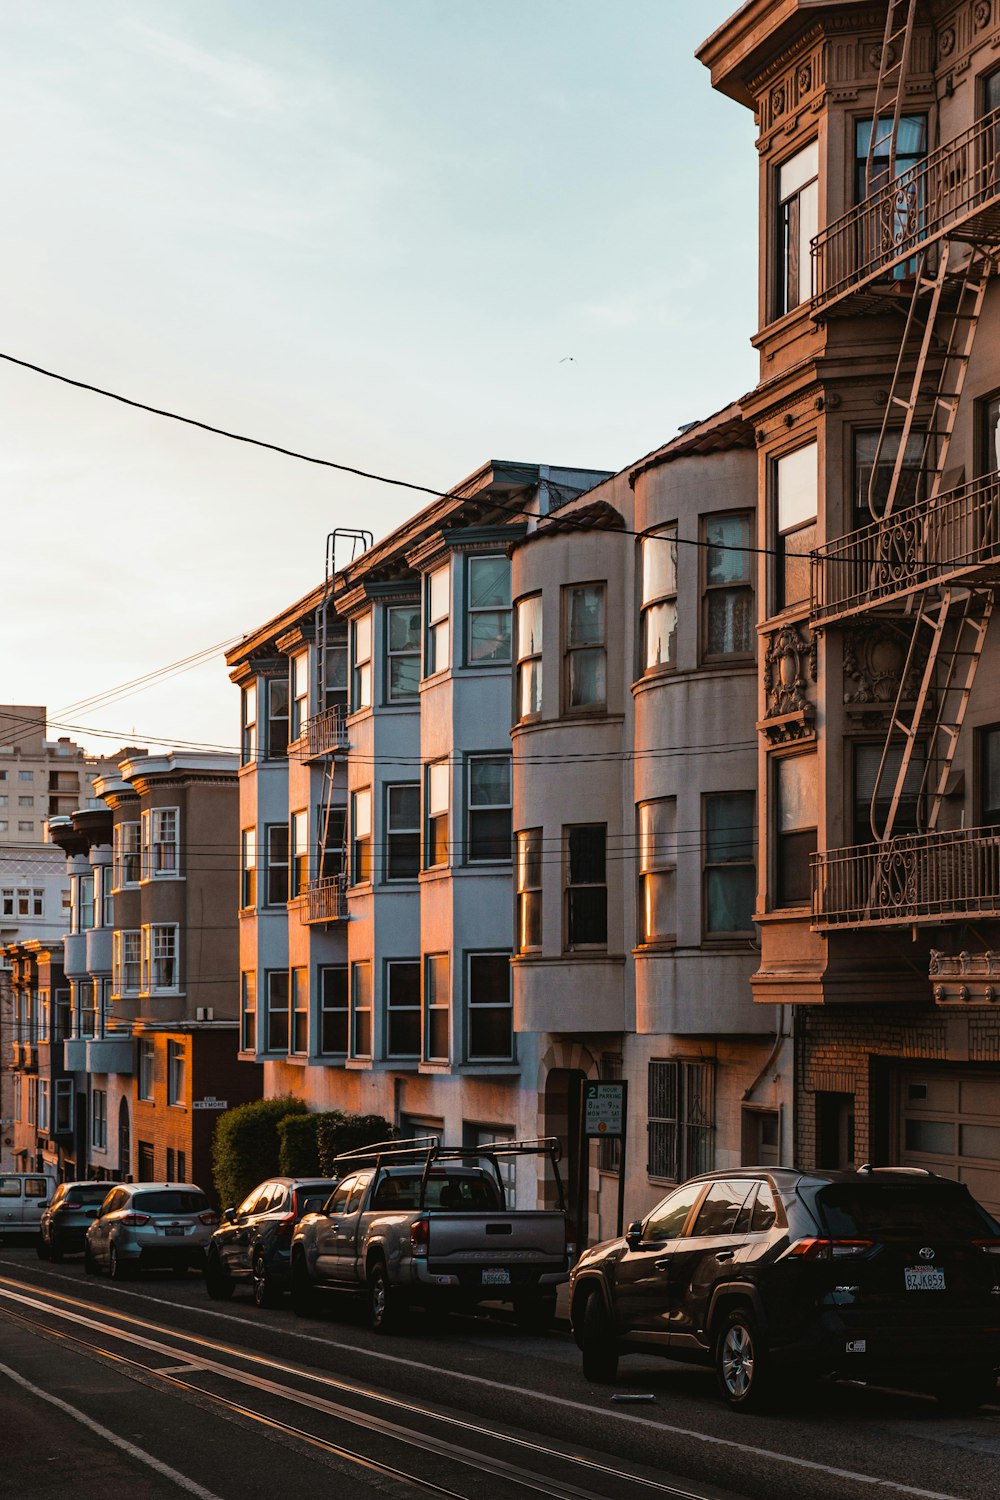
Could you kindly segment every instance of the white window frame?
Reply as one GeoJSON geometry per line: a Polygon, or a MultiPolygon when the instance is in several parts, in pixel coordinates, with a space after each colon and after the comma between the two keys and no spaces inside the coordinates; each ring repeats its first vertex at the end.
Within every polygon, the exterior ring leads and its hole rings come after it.
{"type": "Polygon", "coordinates": [[[179,924],[174,923],[145,924],[141,929],[142,937],[142,994],[177,994],[180,990],[179,924]],[[174,982],[170,984],[160,984],[153,982],[157,976],[157,966],[172,959],[174,969],[174,982]],[[164,947],[169,933],[169,951],[164,947]]]}
{"type": "Polygon", "coordinates": [[[428,573],[425,580],[425,649],[424,676],[429,677],[450,667],[451,661],[450,626],[451,600],[451,569],[449,561],[428,573]]]}
{"type": "Polygon", "coordinates": [[[353,713],[371,709],[373,701],[372,683],[373,616],[370,611],[351,622],[351,694],[350,711],[353,713]]]}
{"type": "Polygon", "coordinates": [[[139,821],[127,820],[115,825],[112,832],[112,851],[113,886],[115,890],[138,885],[141,878],[141,830],[139,821]]]}
{"type": "Polygon", "coordinates": [[[140,1036],[137,1043],[137,1098],[144,1102],[153,1102],[155,1097],[155,1041],[152,1037],[140,1036]]]}
{"type": "Polygon", "coordinates": [[[167,1106],[184,1108],[187,1077],[187,1056],[184,1042],[168,1038],[166,1043],[167,1065],[167,1106]]]}

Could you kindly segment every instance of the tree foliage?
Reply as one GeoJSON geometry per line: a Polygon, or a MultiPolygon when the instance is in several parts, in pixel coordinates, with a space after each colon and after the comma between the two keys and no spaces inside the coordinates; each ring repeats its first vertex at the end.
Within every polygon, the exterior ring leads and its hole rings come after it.
{"type": "Polygon", "coordinates": [[[213,1173],[216,1191],[222,1207],[237,1206],[257,1183],[280,1172],[280,1150],[279,1123],[291,1115],[303,1115],[308,1111],[305,1101],[289,1095],[253,1101],[228,1110],[218,1118],[213,1137],[213,1173]]]}

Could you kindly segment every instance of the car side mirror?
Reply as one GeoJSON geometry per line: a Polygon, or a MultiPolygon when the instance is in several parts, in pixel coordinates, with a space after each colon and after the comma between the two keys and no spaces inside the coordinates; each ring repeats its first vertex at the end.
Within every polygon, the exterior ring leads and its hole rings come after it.
{"type": "Polygon", "coordinates": [[[634,1221],[628,1225],[625,1236],[626,1242],[630,1250],[636,1250],[642,1242],[643,1234],[643,1226],[641,1221],[634,1221]]]}
{"type": "Polygon", "coordinates": [[[236,1209],[233,1207],[228,1207],[223,1210],[222,1217],[225,1222],[232,1223],[236,1217],[236,1209]]]}

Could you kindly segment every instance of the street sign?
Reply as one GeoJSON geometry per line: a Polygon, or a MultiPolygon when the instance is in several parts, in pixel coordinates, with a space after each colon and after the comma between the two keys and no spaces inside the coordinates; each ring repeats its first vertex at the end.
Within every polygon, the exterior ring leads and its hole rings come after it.
{"type": "Polygon", "coordinates": [[[583,1098],[584,1112],[584,1134],[589,1138],[619,1138],[625,1134],[625,1106],[626,1086],[625,1082],[585,1081],[583,1098]]]}
{"type": "Polygon", "coordinates": [[[228,1109],[228,1101],[214,1096],[208,1096],[199,1100],[192,1100],[192,1110],[218,1110],[223,1111],[228,1109]]]}

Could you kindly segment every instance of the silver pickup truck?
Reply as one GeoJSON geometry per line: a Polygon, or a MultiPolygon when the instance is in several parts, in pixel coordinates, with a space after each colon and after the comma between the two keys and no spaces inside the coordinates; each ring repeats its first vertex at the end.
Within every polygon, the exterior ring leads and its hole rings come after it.
{"type": "Polygon", "coordinates": [[[373,1328],[388,1331],[411,1304],[456,1309],[488,1302],[510,1303],[520,1327],[544,1328],[554,1316],[556,1287],[566,1280],[574,1256],[558,1168],[559,1142],[553,1139],[471,1148],[445,1148],[433,1137],[414,1142],[389,1142],[337,1158],[341,1180],[321,1211],[305,1215],[296,1228],[291,1249],[291,1294],[294,1311],[305,1316],[315,1310],[320,1290],[366,1292],[373,1328]],[[560,1207],[554,1210],[508,1210],[498,1158],[529,1154],[551,1162],[560,1207]]]}

